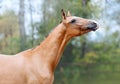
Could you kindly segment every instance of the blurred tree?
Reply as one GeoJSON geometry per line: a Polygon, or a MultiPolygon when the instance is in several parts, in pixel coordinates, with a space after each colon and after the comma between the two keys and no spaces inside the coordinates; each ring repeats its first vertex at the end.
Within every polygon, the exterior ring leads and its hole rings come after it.
{"type": "Polygon", "coordinates": [[[19,37],[18,39],[19,35],[18,25],[18,21],[17,17],[19,16],[15,15],[16,14],[12,11],[8,10],[6,10],[6,12],[0,16],[0,38],[1,36],[0,40],[1,38],[0,43],[0,52],[3,53],[9,54],[13,54],[19,51],[19,45],[18,47],[19,43],[18,41],[19,37]],[[16,49],[13,47],[16,46],[16,49]]]}
{"type": "Polygon", "coordinates": [[[26,0],[20,0],[19,3],[19,23],[20,35],[21,39],[20,40],[21,46],[20,44],[21,50],[21,51],[25,49],[26,47],[26,37],[25,24],[24,26],[25,22],[24,20],[25,20],[24,16],[25,12],[25,7],[24,9],[25,6],[24,1],[26,0]]]}
{"type": "Polygon", "coordinates": [[[34,35],[34,31],[35,27],[34,29],[33,18],[33,12],[32,7],[33,9],[32,5],[32,1],[30,0],[29,1],[29,5],[30,17],[30,22],[32,30],[31,34],[32,33],[31,37],[32,35],[32,41],[31,39],[32,43],[31,41],[32,44],[32,48],[34,45],[34,39],[35,41],[34,35]]]}

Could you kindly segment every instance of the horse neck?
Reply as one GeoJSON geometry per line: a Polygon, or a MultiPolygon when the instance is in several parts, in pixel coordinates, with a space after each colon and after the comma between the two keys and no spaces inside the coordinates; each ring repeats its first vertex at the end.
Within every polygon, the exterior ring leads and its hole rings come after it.
{"type": "Polygon", "coordinates": [[[34,56],[36,55],[37,56],[41,57],[39,58],[43,60],[41,61],[45,63],[43,64],[48,64],[51,68],[53,71],[55,69],[58,63],[60,58],[61,58],[61,55],[64,49],[66,42],[67,44],[68,39],[66,39],[66,28],[62,23],[58,25],[49,35],[40,45],[33,50],[35,55],[34,56]]]}

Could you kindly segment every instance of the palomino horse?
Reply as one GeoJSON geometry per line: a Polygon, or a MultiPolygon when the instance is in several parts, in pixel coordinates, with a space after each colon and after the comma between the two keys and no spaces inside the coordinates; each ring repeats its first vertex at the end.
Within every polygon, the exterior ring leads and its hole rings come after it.
{"type": "Polygon", "coordinates": [[[91,31],[95,31],[98,27],[98,26],[94,21],[74,16],[71,16],[69,12],[68,11],[68,15],[65,14],[63,10],[62,11],[62,17],[63,17],[62,21],[49,35],[40,45],[33,49],[31,49],[24,51],[12,56],[13,55],[0,55],[0,84],[53,84],[54,76],[54,72],[57,65],[60,59],[66,44],[72,37],[79,36],[91,31]]]}

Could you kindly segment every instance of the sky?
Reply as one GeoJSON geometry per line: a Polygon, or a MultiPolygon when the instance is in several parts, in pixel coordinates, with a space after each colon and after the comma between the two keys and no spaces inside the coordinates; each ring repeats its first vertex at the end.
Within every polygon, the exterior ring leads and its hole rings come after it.
{"type": "MultiPolygon", "coordinates": [[[[0,2],[0,8],[1,6],[0,11],[1,9],[0,14],[2,14],[5,10],[9,9],[14,10],[17,15],[19,11],[19,0],[2,0],[1,4],[0,2]]],[[[33,0],[35,1],[31,0],[32,1],[32,5],[34,9],[32,10],[34,10],[33,14],[33,18],[39,18],[40,17],[40,13],[36,11],[38,10],[35,10],[39,8],[40,11],[40,5],[42,2],[42,0],[33,0]]],[[[25,0],[25,10],[26,8],[25,13],[26,17],[25,15],[26,19],[30,19],[28,18],[29,16],[29,3],[28,5],[27,0],[25,0]]]]}
{"type": "MultiPolygon", "coordinates": [[[[0,11],[1,9],[0,14],[2,14],[7,10],[9,9],[10,10],[16,11],[15,12],[18,16],[19,10],[19,0],[0,0],[0,11]]],[[[41,7],[40,9],[42,2],[42,0],[30,0],[32,1],[32,5],[33,9],[31,10],[35,11],[33,13],[33,22],[35,22],[40,21],[41,15],[41,14],[42,13],[38,12],[38,8],[40,11],[41,7]]],[[[29,4],[28,2],[27,4],[28,0],[25,0],[25,26],[27,34],[30,34],[28,33],[32,30],[29,29],[32,29],[27,27],[30,27],[30,15],[29,11],[30,13],[29,8],[29,4]]]]}

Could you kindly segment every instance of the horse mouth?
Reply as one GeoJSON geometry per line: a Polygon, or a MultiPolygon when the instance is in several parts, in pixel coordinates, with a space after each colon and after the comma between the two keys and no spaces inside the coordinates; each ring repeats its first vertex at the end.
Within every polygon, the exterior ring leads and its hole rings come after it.
{"type": "Polygon", "coordinates": [[[95,31],[99,28],[96,27],[89,30],[95,31]]]}

